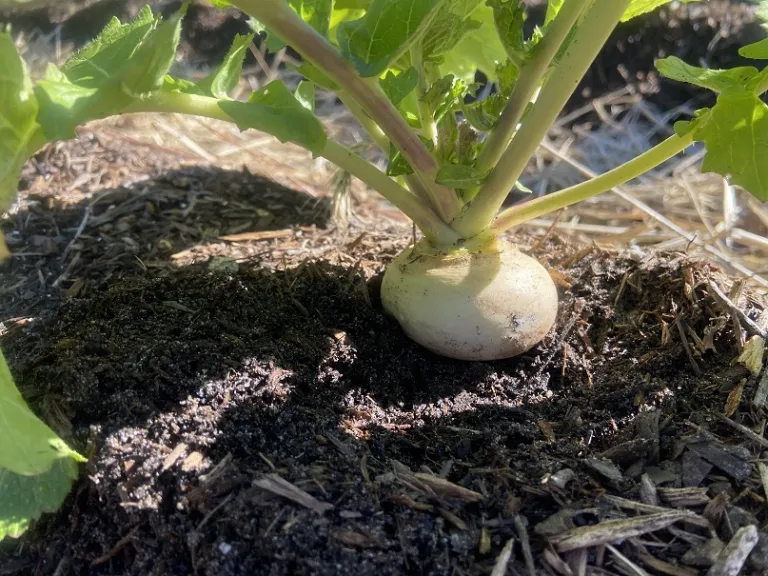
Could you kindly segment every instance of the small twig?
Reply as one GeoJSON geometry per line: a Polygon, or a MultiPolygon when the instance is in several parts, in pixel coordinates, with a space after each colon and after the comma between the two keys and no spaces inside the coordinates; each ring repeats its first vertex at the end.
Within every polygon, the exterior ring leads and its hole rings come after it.
{"type": "Polygon", "coordinates": [[[83,217],[73,237],[63,252],[61,258],[61,262],[65,261],[67,257],[82,233],[86,227],[90,217],[91,209],[92,204],[88,204],[85,208],[83,217]]]}
{"type": "Polygon", "coordinates": [[[219,510],[225,506],[233,497],[233,493],[229,493],[219,504],[206,514],[206,515],[198,525],[196,529],[199,532],[219,510]]]}
{"type": "Polygon", "coordinates": [[[759,435],[745,426],[734,421],[721,413],[714,411],[710,413],[721,422],[736,430],[752,441],[758,443],[764,448],[768,448],[768,440],[762,436],[759,435]]]}
{"type": "Polygon", "coordinates": [[[528,532],[522,517],[519,515],[514,516],[514,524],[519,537],[523,553],[524,560],[529,574],[531,576],[535,576],[537,574],[529,540],[528,532]]]}
{"type": "Polygon", "coordinates": [[[688,342],[683,325],[677,314],[675,314],[675,323],[678,329],[681,340],[684,348],[688,356],[690,362],[692,366],[694,372],[698,377],[702,374],[701,370],[696,361],[689,343],[688,342]]]}
{"type": "Polygon", "coordinates": [[[139,526],[135,526],[108,551],[104,554],[91,562],[90,566],[94,567],[105,563],[116,556],[131,540],[138,530],[139,526]]]}
{"type": "Polygon", "coordinates": [[[737,307],[735,303],[723,293],[721,289],[715,283],[710,281],[708,285],[711,290],[712,296],[722,305],[728,309],[731,314],[737,318],[748,333],[752,336],[756,335],[764,338],[768,338],[768,333],[747,316],[745,312],[737,307]]]}

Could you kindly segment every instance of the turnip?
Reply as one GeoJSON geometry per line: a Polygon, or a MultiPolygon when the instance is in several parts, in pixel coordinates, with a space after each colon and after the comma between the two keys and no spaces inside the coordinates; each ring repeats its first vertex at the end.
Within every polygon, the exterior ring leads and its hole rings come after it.
{"type": "MultiPolygon", "coordinates": [[[[148,6],[128,25],[113,19],[101,35],[60,67],[50,65],[44,77],[32,83],[8,33],[0,33],[0,196],[4,208],[12,203],[23,163],[46,143],[73,137],[77,126],[94,119],[132,112],[171,112],[210,117],[268,133],[302,147],[365,183],[401,210],[420,230],[424,237],[397,257],[385,272],[382,294],[383,305],[412,339],[436,353],[463,360],[507,359],[531,349],[552,329],[558,308],[557,291],[545,268],[505,240],[502,234],[516,225],[612,189],[679,154],[696,140],[707,146],[703,169],[720,173],[763,200],[768,199],[768,109],[761,97],[768,89],[768,71],[749,66],[722,71],[693,67],[672,56],[656,64],[662,75],[718,92],[717,104],[676,125],[676,133],[636,159],[582,184],[500,211],[504,201],[539,144],[616,25],[665,4],[670,0],[550,0],[543,23],[530,38],[524,34],[525,6],[521,0],[212,0],[216,5],[237,7],[250,16],[253,34],[237,37],[220,67],[197,83],[171,75],[186,6],[166,20],[154,15],[148,6]],[[298,71],[304,79],[294,90],[275,80],[239,102],[229,96],[238,83],[246,51],[258,32],[272,50],[287,44],[304,59],[298,71]],[[329,138],[313,109],[317,87],[334,91],[389,160],[386,172],[329,138]],[[492,90],[480,98],[474,76],[479,69],[492,82],[492,90]]],[[[23,437],[24,443],[0,442],[0,472],[39,477],[57,473],[58,483],[71,481],[71,468],[57,466],[75,457],[25,406],[4,365],[0,362],[0,438],[23,437]]],[[[768,40],[742,48],[742,56],[756,60],[768,59],[768,40]]]]}
{"type": "Polygon", "coordinates": [[[435,248],[429,241],[423,240],[400,254],[387,268],[382,285],[382,299],[385,309],[397,319],[408,336],[432,351],[442,355],[464,360],[491,360],[511,357],[531,349],[549,332],[557,316],[558,294],[550,275],[538,261],[524,254],[502,239],[492,238],[478,247],[468,248],[463,247],[445,251],[435,248]]]}

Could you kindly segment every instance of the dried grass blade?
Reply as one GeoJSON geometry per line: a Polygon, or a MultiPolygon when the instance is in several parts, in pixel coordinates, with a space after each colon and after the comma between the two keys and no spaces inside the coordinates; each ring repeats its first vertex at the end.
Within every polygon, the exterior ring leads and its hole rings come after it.
{"type": "Polygon", "coordinates": [[[687,511],[666,511],[650,515],[626,519],[609,520],[596,525],[576,528],[548,538],[549,542],[553,544],[560,552],[602,545],[662,529],[676,522],[690,517],[691,513],[687,511]]]}

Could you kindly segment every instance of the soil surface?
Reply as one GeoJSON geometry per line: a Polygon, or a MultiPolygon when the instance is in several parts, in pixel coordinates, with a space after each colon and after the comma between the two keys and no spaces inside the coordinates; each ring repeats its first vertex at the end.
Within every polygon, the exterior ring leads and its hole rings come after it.
{"type": "MultiPolygon", "coordinates": [[[[0,543],[0,574],[232,575],[237,574],[488,574],[507,563],[507,574],[561,573],[621,574],[628,561],[654,572],[694,575],[733,553],[722,545],[767,519],[760,475],[765,382],[737,360],[742,349],[755,350],[749,331],[766,329],[768,303],[706,264],[689,262],[684,254],[648,255],[571,244],[553,235],[513,238],[550,268],[562,294],[560,317],[551,335],[531,352],[510,361],[471,364],[437,357],[408,340],[377,302],[377,281],[384,266],[410,241],[409,229],[362,203],[346,231],[329,224],[326,204],[245,172],[183,165],[175,156],[84,133],[79,140],[43,152],[25,170],[23,202],[3,229],[14,251],[1,276],[3,344],[16,379],[35,410],[90,460],[60,513],[45,516],[21,540],[0,543]],[[738,314],[715,297],[713,282],[740,308],[738,314]]],[[[768,533],[762,533],[743,574],[759,574],[768,568],[768,533]]]]}

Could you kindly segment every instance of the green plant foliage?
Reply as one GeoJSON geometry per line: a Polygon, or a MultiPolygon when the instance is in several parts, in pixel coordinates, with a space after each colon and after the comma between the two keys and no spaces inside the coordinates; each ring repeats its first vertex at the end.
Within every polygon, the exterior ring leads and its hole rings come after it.
{"type": "Polygon", "coordinates": [[[336,35],[342,52],[355,66],[362,77],[369,77],[381,75],[402,54],[407,51],[412,43],[429,24],[431,19],[446,0],[373,0],[365,15],[358,20],[340,23],[336,35]]]}
{"type": "Polygon", "coordinates": [[[252,42],[255,34],[241,35],[237,34],[232,45],[221,64],[216,70],[199,82],[197,85],[202,93],[206,95],[218,98],[226,98],[236,87],[239,82],[241,77],[244,58],[249,46],[252,42]]]}
{"type": "Polygon", "coordinates": [[[488,173],[479,173],[474,166],[463,164],[450,164],[442,167],[438,173],[436,181],[443,185],[458,189],[466,189],[481,185],[487,177],[488,173]]]}
{"type": "Polygon", "coordinates": [[[314,114],[316,101],[316,92],[314,84],[308,81],[303,81],[299,83],[294,94],[295,99],[306,109],[314,114]]]}
{"type": "Polygon", "coordinates": [[[218,105],[238,126],[242,130],[253,129],[262,131],[273,135],[283,142],[293,142],[315,153],[319,153],[323,149],[327,136],[321,124],[310,110],[305,108],[280,81],[273,81],[257,92],[253,92],[246,103],[232,100],[221,100],[218,105]]]}
{"type": "MultiPolygon", "coordinates": [[[[633,0],[632,2],[622,17],[622,22],[628,21],[641,15],[652,11],[661,6],[671,2],[674,0],[633,0]]],[[[681,0],[683,3],[700,1],[698,0],[681,0]]]]}
{"type": "Polygon", "coordinates": [[[14,473],[6,469],[0,468],[0,541],[7,537],[16,538],[22,535],[41,514],[54,512],[61,506],[78,474],[77,462],[71,458],[58,458],[47,471],[35,476],[26,476],[14,473]]]}
{"type": "MultiPolygon", "coordinates": [[[[38,107],[23,61],[19,57],[12,39],[8,34],[0,32],[0,108],[0,207],[4,210],[10,205],[15,195],[21,169],[29,154],[29,148],[33,144],[38,127],[36,119],[38,107]]],[[[4,241],[0,236],[0,260],[8,254],[4,241]]]]}
{"type": "Polygon", "coordinates": [[[701,170],[715,172],[730,178],[733,183],[742,186],[763,201],[768,200],[768,165],[765,161],[768,156],[768,107],[760,98],[758,92],[768,80],[768,68],[761,72],[753,67],[740,67],[728,70],[712,70],[689,65],[674,57],[657,61],[657,67],[664,76],[711,90],[718,93],[716,105],[710,110],[700,110],[695,119],[689,122],[679,122],[675,127],[679,134],[692,133],[696,140],[704,142],[707,150],[701,170]]]}

